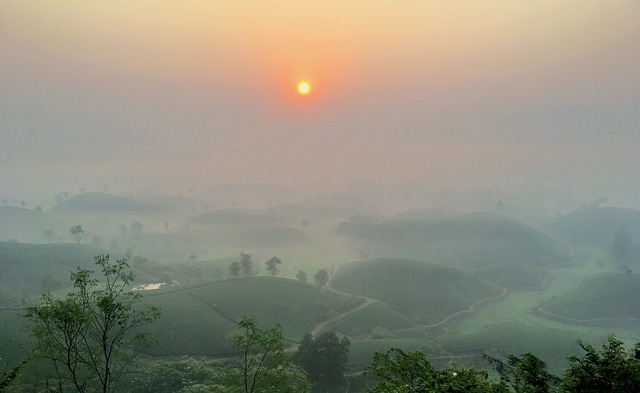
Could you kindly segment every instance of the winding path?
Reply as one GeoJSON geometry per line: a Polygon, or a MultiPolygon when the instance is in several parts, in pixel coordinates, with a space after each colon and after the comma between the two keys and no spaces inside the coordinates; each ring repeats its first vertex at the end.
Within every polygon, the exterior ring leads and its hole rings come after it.
{"type": "MultiPolygon", "coordinates": [[[[331,273],[326,283],[321,289],[325,291],[330,291],[338,294],[355,297],[363,300],[363,302],[354,307],[346,311],[320,323],[312,330],[311,334],[315,336],[324,330],[327,325],[332,324],[341,319],[347,316],[358,312],[374,303],[382,301],[377,299],[362,295],[345,292],[332,287],[331,282],[341,265],[334,265],[331,269],[331,273]]],[[[405,329],[395,330],[395,332],[404,332],[417,330],[427,328],[433,328],[443,325],[448,322],[453,318],[466,313],[470,313],[474,311],[475,307],[487,301],[501,298],[506,295],[507,289],[503,287],[501,293],[480,299],[471,305],[466,309],[458,311],[449,315],[439,322],[432,324],[417,325],[413,327],[405,329]]]]}

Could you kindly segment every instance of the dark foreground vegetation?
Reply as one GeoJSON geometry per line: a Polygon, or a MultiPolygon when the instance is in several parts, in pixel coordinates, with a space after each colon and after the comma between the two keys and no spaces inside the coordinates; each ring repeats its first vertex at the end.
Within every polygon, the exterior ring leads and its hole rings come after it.
{"type": "Polygon", "coordinates": [[[486,368],[459,367],[455,364],[442,368],[434,368],[423,351],[404,351],[398,348],[375,353],[364,374],[347,375],[345,371],[350,345],[348,337],[339,338],[335,331],[327,331],[316,337],[306,333],[298,345],[292,345],[293,357],[287,353],[281,326],[277,324],[262,330],[255,319],[243,317],[239,319],[233,338],[234,354],[220,362],[212,363],[187,357],[165,361],[139,357],[144,347],[154,344],[153,339],[143,328],[160,318],[161,310],[154,306],[141,306],[141,293],[130,290],[134,277],[125,258],[113,262],[107,255],[95,257],[95,262],[101,273],[100,279],[94,277],[92,270],[79,268],[70,275],[74,290],[61,297],[45,294],[37,304],[28,307],[25,316],[30,323],[31,347],[26,358],[14,365],[7,365],[0,380],[0,392],[115,392],[120,391],[145,392],[336,392],[359,391],[375,393],[460,392],[622,392],[637,392],[640,388],[640,346],[631,352],[612,334],[600,348],[579,341],[584,354],[568,358],[569,366],[560,377],[550,373],[544,361],[530,353],[499,359],[485,354],[486,368]]]}

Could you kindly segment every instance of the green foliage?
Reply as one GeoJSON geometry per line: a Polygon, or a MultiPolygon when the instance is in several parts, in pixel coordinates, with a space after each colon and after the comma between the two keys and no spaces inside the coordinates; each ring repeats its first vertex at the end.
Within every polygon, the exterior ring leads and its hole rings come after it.
{"type": "Polygon", "coordinates": [[[326,269],[319,269],[314,275],[314,280],[317,286],[321,287],[327,284],[329,279],[329,275],[326,269]]]}
{"type": "Polygon", "coordinates": [[[350,342],[348,338],[344,337],[340,340],[334,331],[328,331],[316,338],[310,334],[306,334],[303,338],[297,352],[294,357],[295,362],[305,369],[310,379],[319,391],[327,390],[332,391],[345,384],[344,374],[345,366],[348,360],[347,355],[349,351],[350,342]]]}
{"type": "Polygon", "coordinates": [[[252,259],[251,255],[247,254],[248,253],[241,252],[240,255],[240,259],[239,264],[245,276],[246,277],[247,277],[254,274],[253,260],[252,259]]]}
{"type": "Polygon", "coordinates": [[[582,357],[574,356],[569,357],[570,367],[565,371],[562,387],[563,391],[587,393],[594,392],[609,392],[614,393],[637,392],[640,387],[640,360],[628,354],[621,341],[611,334],[603,345],[600,351],[590,345],[580,342],[580,345],[586,353],[582,357]]]}
{"type": "Polygon", "coordinates": [[[281,259],[275,256],[274,256],[265,262],[266,268],[270,273],[271,275],[275,276],[279,273],[279,269],[278,266],[282,263],[281,259]]]}
{"type": "Polygon", "coordinates": [[[213,368],[207,367],[201,362],[189,358],[183,361],[148,363],[139,369],[127,386],[128,389],[137,393],[172,393],[178,391],[197,391],[195,387],[200,386],[207,386],[224,383],[224,376],[227,370],[222,368],[213,368]]]}
{"type": "Polygon", "coordinates": [[[513,376],[511,382],[517,393],[546,393],[555,392],[560,382],[560,378],[551,374],[547,371],[545,362],[530,353],[525,353],[519,357],[514,355],[508,356],[508,364],[511,368],[513,376]]]}
{"type": "Polygon", "coordinates": [[[507,385],[503,382],[493,382],[488,380],[488,374],[484,371],[478,371],[467,368],[458,368],[454,367],[441,370],[435,370],[421,351],[405,352],[397,348],[393,348],[385,353],[375,353],[373,360],[367,371],[368,374],[372,374],[375,379],[375,385],[367,391],[371,393],[431,393],[460,392],[483,393],[496,392],[505,393],[509,392],[507,385]]]}
{"type": "Polygon", "coordinates": [[[231,263],[229,267],[229,271],[232,277],[238,277],[242,269],[242,268],[239,262],[237,261],[235,261],[231,263]]]}
{"type": "Polygon", "coordinates": [[[78,392],[93,391],[111,392],[115,390],[125,368],[132,362],[142,346],[149,344],[149,336],[138,331],[137,328],[150,323],[159,317],[160,310],[152,306],[142,309],[134,308],[140,301],[140,293],[130,291],[130,285],[134,278],[125,259],[110,262],[109,255],[95,257],[95,263],[100,267],[103,278],[102,282],[92,277],[93,271],[79,268],[70,274],[75,291],[68,293],[65,298],[57,299],[48,294],[44,295],[38,304],[27,308],[26,316],[33,324],[32,334],[36,342],[32,353],[38,358],[50,360],[56,369],[59,389],[67,383],[71,383],[78,392]]]}
{"type": "Polygon", "coordinates": [[[307,274],[301,269],[297,272],[296,277],[296,278],[299,282],[303,283],[305,283],[308,281],[307,274]]]}
{"type": "Polygon", "coordinates": [[[85,232],[82,226],[80,225],[75,225],[70,228],[70,233],[78,244],[85,238],[85,232]]]}
{"type": "Polygon", "coordinates": [[[15,366],[4,372],[0,378],[0,392],[2,392],[18,377],[18,373],[22,367],[25,363],[24,359],[15,366]]]}
{"type": "Polygon", "coordinates": [[[310,387],[305,378],[290,378],[290,371],[294,367],[290,358],[284,355],[282,343],[283,339],[281,326],[277,325],[267,330],[259,330],[256,319],[242,318],[239,324],[241,332],[236,338],[236,346],[241,356],[241,376],[243,392],[247,393],[270,392],[308,392],[310,387]]]}

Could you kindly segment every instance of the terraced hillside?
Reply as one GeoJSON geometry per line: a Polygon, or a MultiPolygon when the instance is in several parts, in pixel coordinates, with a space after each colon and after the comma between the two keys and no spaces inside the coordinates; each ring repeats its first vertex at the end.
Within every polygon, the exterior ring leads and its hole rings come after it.
{"type": "Polygon", "coordinates": [[[570,247],[566,244],[512,219],[489,213],[472,213],[442,219],[408,218],[404,216],[376,221],[359,226],[342,226],[340,232],[348,234],[358,241],[357,247],[371,257],[386,257],[415,258],[455,266],[475,267],[509,263],[525,264],[540,266],[571,261],[570,247]]]}
{"type": "MultiPolygon", "coordinates": [[[[64,288],[70,285],[69,280],[69,272],[79,267],[91,269],[94,265],[94,257],[104,252],[92,246],[68,243],[42,244],[28,244],[9,242],[0,242],[0,287],[6,295],[10,294],[24,296],[36,296],[49,290],[64,288]]],[[[0,299],[1,304],[4,299],[0,299]]]]}
{"type": "Polygon", "coordinates": [[[60,237],[70,239],[68,233],[71,223],[65,219],[57,217],[46,212],[40,212],[35,210],[24,208],[8,206],[0,206],[0,241],[5,241],[14,240],[20,242],[43,243],[54,241],[60,237]],[[45,231],[50,231],[50,239],[45,235],[45,231]]]}
{"type": "Polygon", "coordinates": [[[568,324],[582,324],[613,327],[622,326],[640,326],[640,274],[621,274],[608,274],[594,277],[587,280],[577,287],[569,290],[561,295],[543,304],[538,310],[541,314],[568,324]]]}
{"type": "MultiPolygon", "coordinates": [[[[331,281],[331,285],[340,291],[357,294],[378,300],[385,303],[392,309],[404,315],[410,320],[422,325],[434,325],[442,322],[456,313],[463,312],[484,299],[498,296],[504,291],[501,287],[457,269],[415,260],[392,258],[361,261],[341,266],[331,281]]],[[[385,322],[370,320],[370,326],[383,326],[385,322]]],[[[372,310],[362,311],[363,318],[372,318],[364,315],[372,310]]]]}
{"type": "Polygon", "coordinates": [[[362,300],[355,297],[338,294],[292,280],[274,277],[249,277],[215,282],[206,285],[190,288],[168,289],[148,294],[144,297],[144,301],[162,308],[163,317],[148,329],[164,344],[152,350],[155,354],[218,354],[225,349],[225,337],[235,329],[237,321],[243,316],[256,318],[265,327],[281,324],[286,338],[290,340],[298,340],[305,334],[311,331],[317,324],[359,304],[362,300]]]}
{"type": "Polygon", "coordinates": [[[632,266],[636,269],[640,267],[640,210],[614,207],[601,207],[599,208],[584,209],[555,218],[549,225],[549,232],[558,237],[563,239],[577,247],[594,247],[601,250],[605,255],[610,255],[616,262],[632,266]]]}

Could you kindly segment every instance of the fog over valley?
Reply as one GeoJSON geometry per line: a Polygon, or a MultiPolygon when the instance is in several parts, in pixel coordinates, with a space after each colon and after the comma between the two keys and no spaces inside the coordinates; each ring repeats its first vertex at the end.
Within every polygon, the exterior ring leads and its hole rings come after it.
{"type": "Polygon", "coordinates": [[[320,1],[153,2],[0,2],[0,319],[0,391],[209,392],[532,392],[636,391],[640,383],[640,154],[640,4],[634,1],[442,2],[393,3],[320,1]]]}

